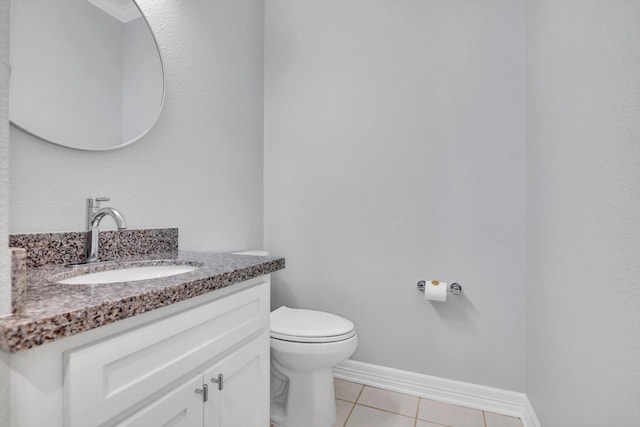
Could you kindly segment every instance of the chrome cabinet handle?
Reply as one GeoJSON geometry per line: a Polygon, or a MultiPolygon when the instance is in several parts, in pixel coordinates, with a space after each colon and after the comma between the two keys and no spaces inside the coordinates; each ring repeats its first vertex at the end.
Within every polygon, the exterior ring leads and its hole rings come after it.
{"type": "Polygon", "coordinates": [[[219,374],[217,378],[211,378],[211,382],[219,384],[218,385],[218,390],[222,390],[223,388],[223,374],[219,374]]]}
{"type": "Polygon", "coordinates": [[[208,400],[208,386],[207,384],[203,384],[203,388],[202,389],[198,388],[195,389],[195,393],[198,394],[202,394],[203,396],[203,402],[207,402],[208,400]]]}

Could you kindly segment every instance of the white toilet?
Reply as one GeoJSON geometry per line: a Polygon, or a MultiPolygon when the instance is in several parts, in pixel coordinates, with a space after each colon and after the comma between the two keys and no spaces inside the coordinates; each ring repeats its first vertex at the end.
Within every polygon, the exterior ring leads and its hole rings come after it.
{"type": "Polygon", "coordinates": [[[333,380],[333,367],[350,357],[357,347],[357,337],[353,322],[336,315],[318,311],[290,308],[283,306],[271,312],[271,422],[283,427],[332,427],[336,419],[336,411],[333,380]]]}

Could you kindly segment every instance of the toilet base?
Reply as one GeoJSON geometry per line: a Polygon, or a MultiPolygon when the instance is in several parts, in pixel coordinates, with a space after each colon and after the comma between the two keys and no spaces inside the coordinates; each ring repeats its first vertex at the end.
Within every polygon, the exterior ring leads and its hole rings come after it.
{"type": "Polygon", "coordinates": [[[272,361],[273,367],[288,379],[286,386],[286,399],[271,399],[271,422],[283,427],[333,427],[337,417],[336,410],[333,377],[333,368],[305,371],[292,371],[284,368],[276,362],[272,361]]]}

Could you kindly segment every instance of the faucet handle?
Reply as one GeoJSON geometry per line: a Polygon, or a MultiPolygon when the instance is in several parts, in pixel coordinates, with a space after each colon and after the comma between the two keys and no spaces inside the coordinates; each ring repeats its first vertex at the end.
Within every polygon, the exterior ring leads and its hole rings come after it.
{"type": "Polygon", "coordinates": [[[110,198],[106,197],[96,197],[94,198],[87,198],[87,208],[93,208],[98,209],[100,206],[100,202],[105,202],[110,200],[110,198]]]}

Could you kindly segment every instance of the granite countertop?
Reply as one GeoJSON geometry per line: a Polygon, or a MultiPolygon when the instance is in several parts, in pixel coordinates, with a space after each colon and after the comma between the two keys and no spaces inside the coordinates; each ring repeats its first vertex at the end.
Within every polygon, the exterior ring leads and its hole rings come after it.
{"type": "Polygon", "coordinates": [[[285,268],[285,259],[279,257],[240,255],[225,253],[204,253],[180,251],[141,257],[128,257],[111,264],[91,267],[92,272],[117,268],[129,265],[154,265],[179,263],[197,265],[197,270],[174,276],[141,281],[99,285],[65,285],[53,283],[49,279],[54,275],[58,280],[78,274],[77,270],[55,265],[27,269],[27,294],[24,308],[21,313],[0,319],[0,351],[15,352],[60,339],[197,296],[285,268]]]}

